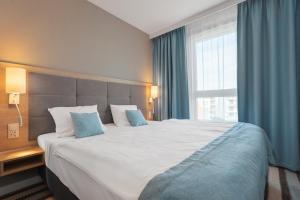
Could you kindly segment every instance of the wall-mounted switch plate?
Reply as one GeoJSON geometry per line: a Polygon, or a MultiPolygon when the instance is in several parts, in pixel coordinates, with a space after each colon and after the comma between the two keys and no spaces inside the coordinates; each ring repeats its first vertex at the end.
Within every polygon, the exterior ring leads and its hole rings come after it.
{"type": "Polygon", "coordinates": [[[20,137],[19,136],[19,123],[10,123],[12,124],[8,124],[8,139],[12,139],[20,137]]]}

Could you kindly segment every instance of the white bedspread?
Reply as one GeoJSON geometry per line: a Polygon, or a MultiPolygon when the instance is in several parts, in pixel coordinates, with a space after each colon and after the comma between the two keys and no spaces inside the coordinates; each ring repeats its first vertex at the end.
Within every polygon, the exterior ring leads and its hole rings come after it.
{"type": "Polygon", "coordinates": [[[155,176],[178,164],[197,150],[203,147],[233,126],[233,123],[208,123],[185,120],[168,120],[161,122],[151,122],[149,126],[133,127],[122,127],[108,126],[107,131],[102,135],[78,139],[72,137],[64,138],[55,138],[46,134],[39,137],[39,144],[45,149],[46,155],[46,164],[49,169],[56,174],[63,183],[78,197],[83,200],[114,199],[137,199],[148,182],[155,176]]]}

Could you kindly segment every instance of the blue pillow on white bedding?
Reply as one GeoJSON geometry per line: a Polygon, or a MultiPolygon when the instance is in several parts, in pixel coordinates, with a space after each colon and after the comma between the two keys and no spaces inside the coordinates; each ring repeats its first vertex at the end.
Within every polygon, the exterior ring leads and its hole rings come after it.
{"type": "Polygon", "coordinates": [[[143,115],[141,111],[139,110],[126,110],[126,115],[131,126],[137,126],[148,125],[148,124],[143,115]]]}
{"type": "MultiPolygon", "coordinates": [[[[48,109],[55,122],[55,127],[57,137],[63,137],[74,136],[74,128],[71,116],[70,114],[71,112],[76,113],[91,113],[98,112],[97,105],[93,105],[91,106],[85,106],[65,107],[58,107],[50,108],[48,109]]],[[[105,126],[103,126],[102,122],[101,122],[103,130],[105,131],[105,126]]],[[[101,121],[100,117],[98,116],[100,121],[101,121]]]]}
{"type": "Polygon", "coordinates": [[[81,138],[86,137],[97,135],[104,133],[103,127],[100,120],[99,121],[99,116],[97,112],[91,113],[75,113],[71,112],[70,114],[73,122],[74,128],[74,133],[77,138],[81,138]]]}

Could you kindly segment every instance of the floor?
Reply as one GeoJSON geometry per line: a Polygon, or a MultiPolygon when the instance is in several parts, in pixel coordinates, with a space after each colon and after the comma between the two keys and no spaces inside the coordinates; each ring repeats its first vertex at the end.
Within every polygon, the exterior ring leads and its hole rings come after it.
{"type": "Polygon", "coordinates": [[[268,190],[268,196],[267,200],[300,200],[300,172],[296,173],[291,172],[291,171],[280,168],[272,167],[271,166],[269,171],[268,190]]]}
{"type": "Polygon", "coordinates": [[[46,199],[51,196],[51,194],[46,184],[42,182],[40,182],[24,188],[19,190],[5,195],[0,197],[1,200],[41,200],[46,199]]]}

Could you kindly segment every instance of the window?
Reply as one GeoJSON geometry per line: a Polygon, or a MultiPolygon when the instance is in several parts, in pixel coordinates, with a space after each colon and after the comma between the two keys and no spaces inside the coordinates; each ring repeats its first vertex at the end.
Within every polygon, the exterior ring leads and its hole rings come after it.
{"type": "MultiPolygon", "coordinates": [[[[198,27],[193,24],[189,33],[188,33],[190,49],[188,52],[189,69],[190,95],[191,112],[192,118],[200,120],[221,121],[237,121],[237,39],[235,17],[231,15],[228,21],[224,21],[224,18],[220,17],[221,22],[216,21],[216,19],[207,27],[198,27]]],[[[207,22],[203,21],[202,24],[207,22]]]]}

